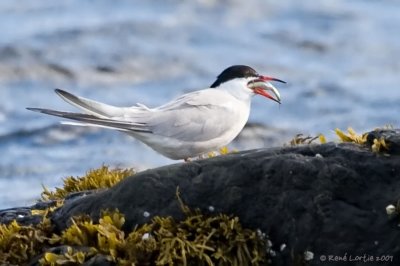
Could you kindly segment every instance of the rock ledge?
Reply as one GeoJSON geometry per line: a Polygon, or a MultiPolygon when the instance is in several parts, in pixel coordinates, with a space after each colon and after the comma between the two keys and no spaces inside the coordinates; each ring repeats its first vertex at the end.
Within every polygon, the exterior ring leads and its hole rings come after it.
{"type": "MultiPolygon", "coordinates": [[[[398,214],[388,217],[385,210],[387,205],[392,204],[396,205],[400,197],[400,132],[396,130],[372,131],[368,137],[368,142],[373,144],[373,139],[384,135],[391,148],[388,155],[373,153],[369,146],[350,143],[329,143],[321,145],[308,145],[247,151],[189,163],[182,163],[145,171],[127,178],[110,189],[70,201],[53,214],[52,218],[57,230],[62,230],[68,225],[70,217],[83,213],[90,214],[95,220],[102,209],[118,209],[126,215],[125,230],[131,230],[138,224],[149,222],[153,216],[172,216],[179,219],[183,216],[175,196],[176,189],[179,187],[182,199],[192,208],[200,208],[203,212],[232,214],[238,216],[243,225],[250,228],[259,229],[266,234],[272,242],[272,248],[276,253],[272,260],[272,265],[290,265],[304,258],[304,252],[315,255],[310,265],[321,265],[320,256],[362,256],[366,254],[375,257],[385,255],[393,256],[393,262],[400,259],[400,245],[398,241],[400,234],[398,214]]],[[[329,261],[331,265],[342,265],[343,262],[329,261]]],[[[354,265],[364,265],[362,260],[354,265]]],[[[378,265],[386,265],[383,261],[378,265]]]]}

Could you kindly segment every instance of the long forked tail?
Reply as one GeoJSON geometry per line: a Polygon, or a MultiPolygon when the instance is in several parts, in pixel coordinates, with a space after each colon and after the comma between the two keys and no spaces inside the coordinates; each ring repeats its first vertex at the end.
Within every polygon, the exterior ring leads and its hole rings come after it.
{"type": "Polygon", "coordinates": [[[88,114],[75,113],[69,112],[65,112],[48,109],[38,108],[27,108],[28,110],[55,116],[73,120],[80,122],[78,123],[71,123],[69,124],[84,126],[96,126],[100,127],[132,132],[133,131],[138,132],[142,132],[151,133],[151,130],[143,123],[113,120],[114,119],[103,118],[88,114]]]}
{"type": "Polygon", "coordinates": [[[123,115],[123,108],[113,106],[102,103],[82,97],[74,95],[66,91],[59,89],[55,89],[55,92],[64,100],[70,104],[82,110],[87,114],[93,115],[97,117],[104,118],[118,117],[123,115]]]}

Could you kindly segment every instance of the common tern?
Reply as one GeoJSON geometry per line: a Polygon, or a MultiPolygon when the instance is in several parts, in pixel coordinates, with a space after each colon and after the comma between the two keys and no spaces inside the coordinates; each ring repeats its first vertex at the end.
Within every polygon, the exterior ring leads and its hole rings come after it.
{"type": "Polygon", "coordinates": [[[151,108],[139,103],[130,107],[116,107],[74,95],[63,90],[58,89],[54,90],[63,100],[85,112],[83,113],[65,112],[40,108],[26,108],[29,110],[73,120],[78,122],[61,122],[67,124],[81,126],[92,126],[117,130],[128,134],[141,141],[159,153],[169,158],[177,160],[181,159],[185,160],[199,156],[227,145],[240,133],[249,118],[252,95],[261,95],[280,104],[280,92],[269,82],[274,81],[286,83],[282,80],[258,74],[253,68],[243,65],[233,65],[223,71],[209,88],[188,93],[181,96],[159,107],[151,108]]]}

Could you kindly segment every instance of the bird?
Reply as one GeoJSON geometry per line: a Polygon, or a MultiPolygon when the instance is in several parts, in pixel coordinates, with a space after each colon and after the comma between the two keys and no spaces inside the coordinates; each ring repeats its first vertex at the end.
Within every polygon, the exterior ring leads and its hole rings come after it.
{"type": "Polygon", "coordinates": [[[142,142],[160,154],[174,160],[189,160],[193,158],[200,157],[227,145],[241,132],[248,120],[250,112],[252,95],[260,95],[281,104],[280,92],[271,83],[272,81],[286,83],[285,81],[275,78],[259,74],[251,67],[244,65],[233,65],[222,71],[208,88],[187,93],[180,96],[158,107],[152,108],[140,103],[129,107],[117,107],[75,95],[64,90],[54,89],[57,94],[68,103],[80,109],[83,113],[66,112],[42,108],[27,108],[28,110],[71,120],[60,123],[78,126],[91,126],[116,130],[126,133],[142,142]]]}

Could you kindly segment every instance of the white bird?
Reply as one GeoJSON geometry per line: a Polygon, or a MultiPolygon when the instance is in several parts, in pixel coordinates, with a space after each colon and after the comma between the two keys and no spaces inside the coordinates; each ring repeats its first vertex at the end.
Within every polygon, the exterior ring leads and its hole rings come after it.
{"type": "Polygon", "coordinates": [[[241,65],[234,65],[224,70],[210,87],[205,89],[191,92],[183,95],[165,104],[155,108],[150,108],[142,104],[129,107],[116,107],[74,95],[59,89],[54,90],[58,95],[67,102],[82,110],[85,113],[74,113],[38,108],[27,108],[28,110],[78,121],[79,122],[61,122],[65,124],[84,126],[92,126],[112,129],[124,132],[141,141],[159,153],[171,159],[187,159],[199,156],[227,145],[240,133],[247,121],[250,113],[251,101],[252,96],[258,94],[280,103],[280,95],[278,91],[269,81],[285,82],[278,79],[258,74],[252,67],[241,65]]]}

